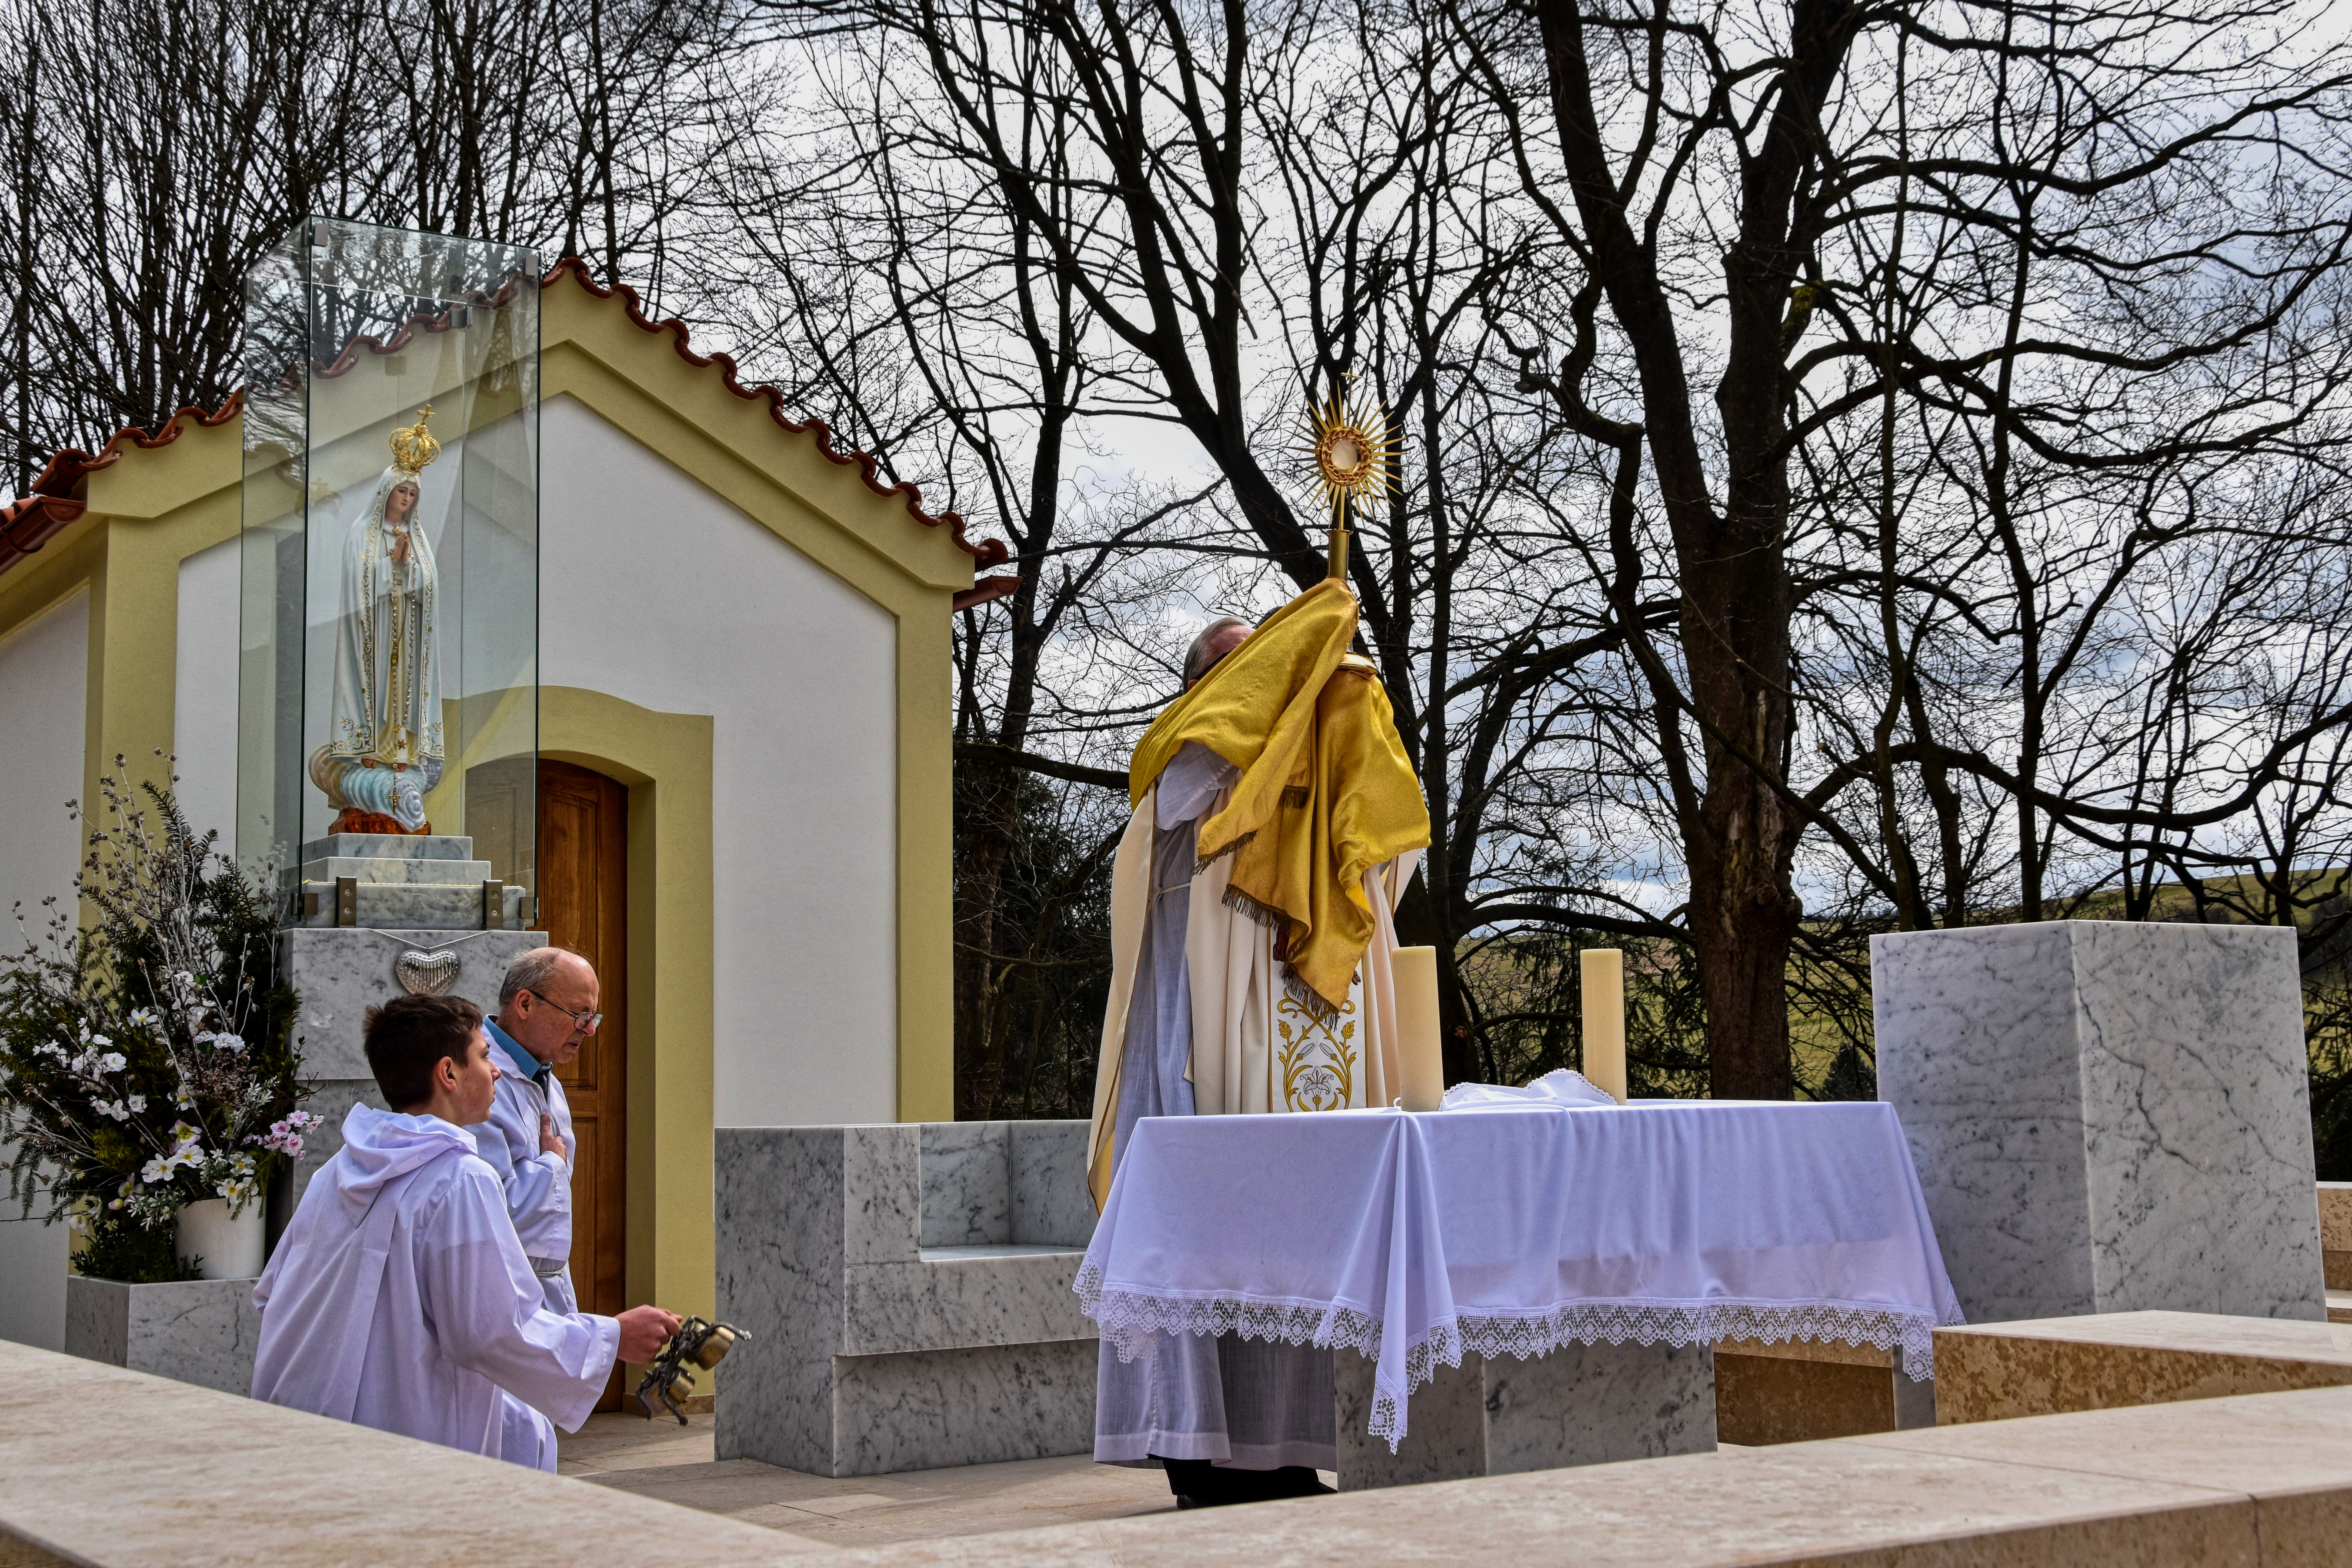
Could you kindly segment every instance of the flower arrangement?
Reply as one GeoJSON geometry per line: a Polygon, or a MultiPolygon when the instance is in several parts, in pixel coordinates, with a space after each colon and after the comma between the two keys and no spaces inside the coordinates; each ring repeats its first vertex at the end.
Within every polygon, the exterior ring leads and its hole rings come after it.
{"type": "Polygon", "coordinates": [[[271,899],[213,848],[216,835],[194,836],[169,787],[143,784],[144,805],[117,782],[128,769],[118,756],[116,775],[100,779],[108,825],[89,833],[90,851],[74,885],[97,918],[87,931],[52,898],[47,931],[0,963],[0,1139],[14,1142],[8,1194],[26,1215],[45,1197],[48,1223],[64,1216],[87,1233],[82,1271],[137,1280],[186,1276],[173,1257],[173,1219],[185,1204],[220,1196],[237,1213],[262,1195],[276,1172],[302,1156],[303,1138],[320,1120],[299,1109],[300,1042],[292,1032],[299,1000],[278,975],[271,899]]]}

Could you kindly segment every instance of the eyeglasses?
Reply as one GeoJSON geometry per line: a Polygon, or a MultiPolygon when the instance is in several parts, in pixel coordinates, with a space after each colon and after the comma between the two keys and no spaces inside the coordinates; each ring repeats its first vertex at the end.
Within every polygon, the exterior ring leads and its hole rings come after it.
{"type": "Polygon", "coordinates": [[[601,1012],[586,1013],[578,1013],[565,1007],[536,991],[530,991],[540,1001],[572,1020],[576,1027],[586,1033],[593,1033],[600,1027],[604,1016],[601,1012]]]}

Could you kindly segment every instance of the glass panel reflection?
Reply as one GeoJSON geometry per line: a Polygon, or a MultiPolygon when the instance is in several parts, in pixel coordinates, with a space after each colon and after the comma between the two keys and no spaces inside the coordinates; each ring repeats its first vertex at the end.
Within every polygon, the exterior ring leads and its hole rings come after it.
{"type": "Polygon", "coordinates": [[[292,921],[418,929],[530,925],[534,879],[537,726],[539,257],[521,247],[312,218],[268,253],[248,277],[237,855],[284,890],[292,921]]]}

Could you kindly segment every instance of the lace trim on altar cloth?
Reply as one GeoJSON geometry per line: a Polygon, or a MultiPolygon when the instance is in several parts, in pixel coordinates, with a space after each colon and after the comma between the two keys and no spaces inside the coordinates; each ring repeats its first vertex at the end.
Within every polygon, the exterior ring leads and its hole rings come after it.
{"type": "MultiPolygon", "coordinates": [[[[1436,1325],[1406,1348],[1406,1394],[1428,1384],[1437,1365],[1458,1367],[1465,1352],[1486,1357],[1536,1358],[1572,1343],[1689,1345],[1731,1340],[1832,1342],[1899,1352],[1906,1376],[1932,1379],[1935,1314],[1817,1303],[1574,1302],[1531,1313],[1465,1313],[1436,1325]]],[[[1325,1303],[1179,1298],[1104,1289],[1098,1268],[1083,1266],[1074,1285],[1083,1309],[1123,1362],[1132,1362],[1150,1337],[1160,1333],[1236,1334],[1244,1339],[1350,1350],[1377,1362],[1381,1349],[1382,1324],[1369,1313],[1325,1303]]],[[[1377,1391],[1369,1432],[1394,1447],[1402,1434],[1396,1396],[1377,1391]]]]}

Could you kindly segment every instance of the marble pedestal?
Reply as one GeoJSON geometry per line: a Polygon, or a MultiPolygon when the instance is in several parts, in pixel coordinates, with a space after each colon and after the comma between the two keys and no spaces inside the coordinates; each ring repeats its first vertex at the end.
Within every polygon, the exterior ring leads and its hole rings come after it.
{"type": "MultiPolygon", "coordinates": [[[[508,963],[521,953],[547,943],[544,932],[522,931],[373,930],[363,928],[292,927],[279,932],[286,977],[302,999],[296,1029],[302,1041],[304,1079],[314,1090],[302,1108],[325,1120],[306,1140],[305,1158],[295,1166],[288,1198],[297,1204],[310,1176],[341,1148],[341,1124],[353,1104],[375,1099],[375,1085],[362,1049],[362,1032],[365,1011],[404,993],[393,967],[404,952],[451,952],[458,959],[458,973],[444,993],[472,1002],[487,1015],[496,1011],[498,993],[508,963]]],[[[272,1218],[280,1226],[291,1207],[272,1218]]]]}
{"type": "Polygon", "coordinates": [[[838,1477],[1082,1453],[1091,1450],[1098,1341],[1071,1287],[1096,1220],[1085,1184],[1086,1121],[718,1129],[715,1139],[717,1314],[752,1336],[730,1354],[718,1380],[715,1454],[838,1477]]]}
{"type": "Polygon", "coordinates": [[[1875,935],[1871,940],[1878,1083],[1902,1120],[1950,1279],[1971,1323],[2155,1309],[2315,1320],[2325,1316],[2295,931],[2284,928],[2068,921],[1875,935]]]}
{"type": "Polygon", "coordinates": [[[132,1284],[75,1275],[67,1279],[65,1349],[68,1354],[240,1395],[249,1393],[261,1317],[251,1302],[255,1279],[132,1284]]]}
{"type": "Polygon", "coordinates": [[[1711,1346],[1568,1345],[1539,1358],[1490,1360],[1466,1352],[1459,1368],[1438,1366],[1433,1380],[1410,1396],[1407,1433],[1395,1452],[1366,1431],[1373,1397],[1373,1362],[1350,1351],[1335,1352],[1335,1415],[1339,1490],[1349,1491],[1715,1450],[1715,1364],[1711,1346]]]}
{"type": "Polygon", "coordinates": [[[339,834],[306,843],[299,879],[297,924],[308,927],[332,927],[346,923],[365,928],[415,930],[517,930],[530,923],[522,887],[499,884],[490,888],[491,863],[472,858],[473,839],[464,836],[339,834]],[[346,922],[338,895],[339,882],[352,882],[352,917],[346,922]],[[495,901],[496,918],[485,922],[485,910],[495,901]]]}

